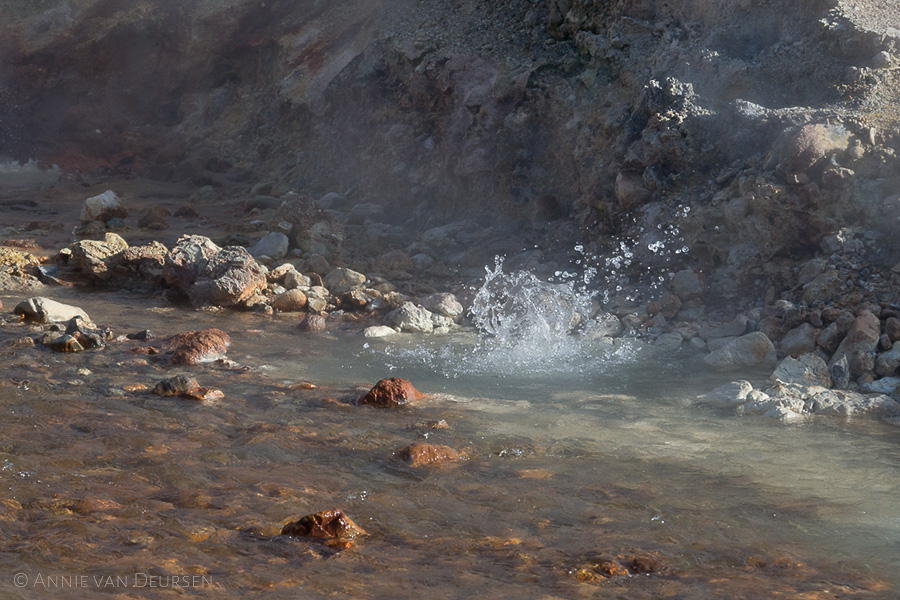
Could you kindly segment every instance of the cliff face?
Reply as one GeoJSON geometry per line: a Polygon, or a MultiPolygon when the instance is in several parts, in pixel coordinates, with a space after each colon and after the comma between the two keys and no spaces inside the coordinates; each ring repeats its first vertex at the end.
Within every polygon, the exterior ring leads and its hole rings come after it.
{"type": "MultiPolygon", "coordinates": [[[[899,192],[897,75],[898,10],[860,1],[849,8],[834,0],[798,3],[778,0],[704,0],[595,2],[587,0],[482,1],[473,3],[360,0],[325,2],[274,0],[134,2],[97,0],[31,9],[24,3],[3,27],[0,50],[0,155],[38,159],[90,175],[110,174],[227,185],[272,180],[280,190],[348,191],[354,200],[396,207],[419,228],[464,214],[502,216],[549,240],[571,245],[573,235],[592,242],[588,250],[602,251],[606,233],[620,234],[652,261],[682,261],[682,256],[647,250],[673,222],[678,230],[668,241],[690,248],[689,262],[708,271],[725,296],[748,292],[743,279],[763,280],[755,295],[773,284],[764,267],[771,262],[811,259],[828,236],[851,225],[876,230],[897,217],[894,196],[899,192]]],[[[884,264],[900,259],[885,245],[884,264]]]]}

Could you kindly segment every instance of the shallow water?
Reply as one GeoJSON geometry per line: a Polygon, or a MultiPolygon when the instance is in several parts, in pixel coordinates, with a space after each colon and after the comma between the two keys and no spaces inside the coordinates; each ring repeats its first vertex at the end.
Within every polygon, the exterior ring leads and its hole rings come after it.
{"type": "MultiPolygon", "coordinates": [[[[0,405],[4,426],[0,449],[0,598],[95,597],[100,591],[134,598],[152,593],[236,598],[265,589],[269,597],[438,598],[893,598],[900,585],[894,566],[900,553],[898,430],[876,421],[821,418],[788,426],[759,417],[740,417],[696,398],[731,377],[703,372],[691,356],[659,354],[638,346],[584,346],[580,355],[502,370],[471,335],[364,339],[358,322],[335,322],[323,335],[296,332],[297,317],[198,311],[127,293],[88,293],[56,288],[53,296],[82,307],[98,322],[122,334],[148,328],[159,337],[213,325],[232,334],[230,357],[245,369],[209,365],[177,369],[130,351],[144,342],[120,342],[102,350],[64,356],[41,348],[11,349],[5,342],[35,331],[12,321],[0,328],[0,405]],[[282,525],[298,516],[339,506],[371,534],[347,550],[277,535],[282,525]],[[352,399],[381,377],[405,376],[430,397],[414,408],[388,411],[323,402],[325,398],[352,399]],[[189,372],[205,385],[225,390],[226,399],[207,404],[124,391],[126,384],[153,384],[175,372],[189,372]],[[392,457],[407,442],[426,441],[453,446],[468,458],[461,464],[428,469],[409,469],[392,457]],[[654,574],[585,581],[577,575],[603,558],[626,558],[652,556],[665,567],[654,574]],[[446,419],[449,429],[432,429],[422,423],[446,419]],[[300,382],[313,382],[317,389],[297,389],[300,382]]],[[[25,295],[2,293],[5,312],[25,295]]]]}

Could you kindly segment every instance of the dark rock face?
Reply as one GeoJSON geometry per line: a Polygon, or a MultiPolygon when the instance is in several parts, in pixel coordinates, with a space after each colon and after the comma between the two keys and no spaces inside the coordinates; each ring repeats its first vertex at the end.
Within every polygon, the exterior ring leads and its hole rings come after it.
{"type": "Polygon", "coordinates": [[[365,396],[360,399],[359,404],[366,405],[382,408],[392,408],[404,406],[426,396],[420,392],[407,380],[400,378],[387,378],[379,381],[365,396]]]}

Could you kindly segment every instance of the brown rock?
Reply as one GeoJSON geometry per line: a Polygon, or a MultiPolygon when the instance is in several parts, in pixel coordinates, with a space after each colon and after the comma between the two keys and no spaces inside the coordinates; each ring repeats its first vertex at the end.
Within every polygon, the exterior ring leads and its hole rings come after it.
{"type": "Polygon", "coordinates": [[[375,385],[365,396],[360,399],[359,404],[385,408],[401,407],[425,396],[413,387],[410,381],[400,378],[387,378],[379,381],[375,385]]]}
{"type": "Polygon", "coordinates": [[[50,341],[46,345],[56,351],[70,353],[80,352],[85,349],[73,335],[65,334],[50,341]]]}
{"type": "Polygon", "coordinates": [[[320,315],[307,315],[298,325],[298,329],[305,332],[324,331],[326,324],[326,320],[324,316],[320,315]]]}
{"type": "Polygon", "coordinates": [[[351,540],[363,535],[368,535],[365,531],[357,525],[340,509],[333,509],[305,516],[284,526],[281,533],[283,535],[298,536],[328,539],[351,540]]]}
{"type": "Polygon", "coordinates": [[[276,297],[272,302],[272,307],[277,310],[284,312],[296,312],[301,310],[307,305],[307,297],[301,290],[294,289],[286,292],[276,297]]]}
{"type": "Polygon", "coordinates": [[[166,257],[163,273],[166,283],[179,292],[187,296],[194,306],[230,306],[246,301],[254,296],[265,287],[266,279],[264,270],[243,247],[232,247],[220,248],[204,236],[190,235],[181,237],[166,257]]]}
{"type": "Polygon", "coordinates": [[[171,215],[169,210],[159,205],[155,205],[142,211],[138,220],[138,227],[159,230],[165,229],[168,225],[167,220],[171,215]]]}
{"type": "Polygon", "coordinates": [[[185,391],[185,392],[179,395],[183,398],[200,401],[205,401],[218,400],[224,398],[224,392],[214,388],[196,387],[185,391]]]}
{"type": "Polygon", "coordinates": [[[402,448],[395,452],[396,456],[413,467],[421,467],[439,463],[460,461],[461,458],[457,451],[448,446],[423,443],[413,443],[402,448]]]}
{"type": "Polygon", "coordinates": [[[154,388],[153,393],[162,396],[168,396],[181,395],[200,387],[197,380],[191,377],[181,374],[160,382],[154,388]]]}
{"type": "Polygon", "coordinates": [[[215,328],[201,330],[182,333],[171,337],[167,342],[169,348],[172,354],[172,363],[179,365],[194,365],[223,358],[231,342],[229,335],[225,331],[215,328]]]}

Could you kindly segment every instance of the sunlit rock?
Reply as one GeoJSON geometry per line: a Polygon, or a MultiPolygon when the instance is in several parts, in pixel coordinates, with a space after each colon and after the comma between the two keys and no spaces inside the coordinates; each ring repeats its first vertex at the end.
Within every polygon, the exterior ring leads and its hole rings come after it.
{"type": "Polygon", "coordinates": [[[80,220],[82,224],[86,224],[96,221],[107,221],[112,218],[124,218],[128,215],[128,211],[117,195],[109,189],[103,193],[85,200],[80,215],[80,220]]]}
{"type": "Polygon", "coordinates": [[[383,408],[402,407],[426,396],[417,390],[410,381],[400,378],[387,378],[378,381],[368,393],[359,400],[359,404],[383,408]]]}
{"type": "Polygon", "coordinates": [[[367,532],[357,525],[341,509],[333,509],[305,516],[284,526],[281,533],[283,535],[328,539],[333,538],[341,540],[352,540],[361,536],[367,535],[367,532]]]}
{"type": "Polygon", "coordinates": [[[202,330],[180,333],[168,339],[166,343],[171,353],[171,357],[174,364],[189,365],[195,365],[224,358],[231,341],[228,333],[216,328],[210,328],[202,330]]]}
{"type": "Polygon", "coordinates": [[[799,358],[787,357],[777,366],[770,378],[773,381],[805,385],[815,385],[825,387],[831,387],[831,375],[825,361],[820,357],[813,354],[803,354],[799,358]]]}
{"type": "Polygon", "coordinates": [[[74,306],[63,304],[45,297],[32,297],[18,304],[12,311],[16,314],[23,315],[26,319],[40,323],[52,323],[69,322],[74,316],[83,319],[85,323],[92,323],[86,312],[80,308],[74,306]]]}
{"type": "Polygon", "coordinates": [[[385,324],[405,332],[418,333],[432,333],[434,326],[431,313],[426,309],[416,305],[411,302],[405,302],[398,308],[386,315],[385,320],[385,324]]]}
{"type": "Polygon", "coordinates": [[[450,462],[456,462],[462,459],[459,454],[455,449],[448,446],[423,443],[413,443],[399,449],[394,453],[398,458],[413,467],[420,467],[450,462]]]}

